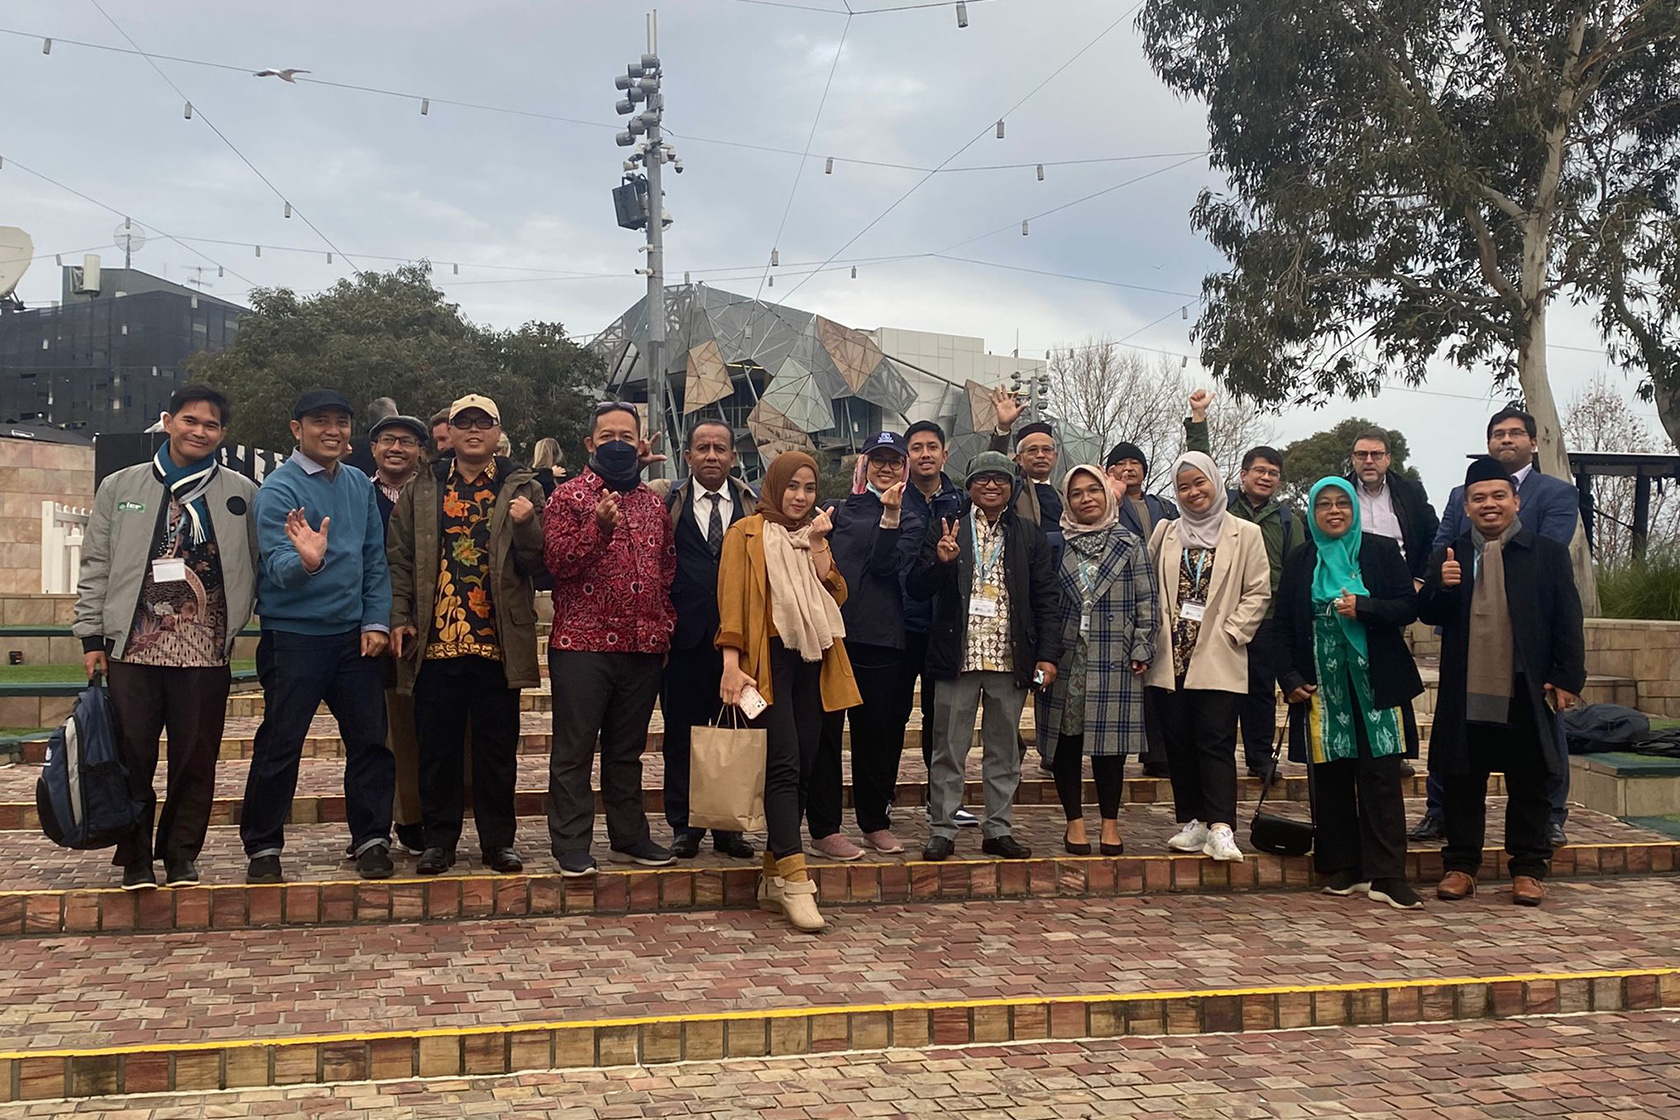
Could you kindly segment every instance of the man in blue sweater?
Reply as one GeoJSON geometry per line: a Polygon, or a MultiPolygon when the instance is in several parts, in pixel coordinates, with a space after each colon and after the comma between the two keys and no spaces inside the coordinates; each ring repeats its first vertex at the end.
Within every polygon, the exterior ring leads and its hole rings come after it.
{"type": "Polygon", "coordinates": [[[362,878],[381,879],[393,874],[389,850],[395,778],[395,761],[386,744],[387,725],[380,658],[388,647],[392,599],[386,557],[385,534],[372,483],[363,472],[340,467],[350,444],[351,403],[334,390],[313,390],[298,399],[290,428],[298,447],[290,459],[266,478],[254,501],[261,558],[256,598],[262,629],[256,662],[264,693],[264,718],[255,738],[239,830],[249,862],[248,883],[282,883],[280,857],[304,742],[317,707],[325,701],[337,720],[346,755],[345,790],[351,854],[362,878]]]}

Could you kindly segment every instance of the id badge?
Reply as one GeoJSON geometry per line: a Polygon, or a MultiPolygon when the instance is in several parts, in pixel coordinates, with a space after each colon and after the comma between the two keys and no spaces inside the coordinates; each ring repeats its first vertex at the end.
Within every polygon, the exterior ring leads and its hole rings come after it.
{"type": "Polygon", "coordinates": [[[1201,622],[1205,616],[1206,606],[1205,602],[1194,600],[1186,600],[1180,603],[1179,614],[1181,619],[1193,622],[1201,622]]]}
{"type": "Polygon", "coordinates": [[[187,577],[185,558],[173,558],[153,559],[152,564],[152,575],[154,583],[160,583],[185,581],[187,577]]]}
{"type": "Polygon", "coordinates": [[[984,618],[996,618],[998,614],[998,602],[994,599],[975,596],[969,600],[969,613],[971,617],[984,618]]]}
{"type": "Polygon", "coordinates": [[[1090,633],[1093,617],[1092,612],[1086,611],[1081,615],[1080,629],[1081,633],[1086,634],[1090,633]]]}

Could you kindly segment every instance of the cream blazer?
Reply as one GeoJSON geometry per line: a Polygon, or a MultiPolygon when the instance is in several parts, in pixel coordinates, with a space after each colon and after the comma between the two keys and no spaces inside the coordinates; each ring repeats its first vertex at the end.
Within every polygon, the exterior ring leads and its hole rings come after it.
{"type": "MultiPolygon", "coordinates": [[[[1185,688],[1244,693],[1248,692],[1247,646],[1260,627],[1270,598],[1270,566],[1263,537],[1257,525],[1228,515],[1215,554],[1208,601],[1185,681],[1185,688]]],[[[1155,657],[1145,678],[1146,686],[1174,690],[1173,634],[1178,620],[1179,568],[1183,549],[1177,519],[1157,522],[1149,546],[1158,591],[1160,628],[1155,657]]]]}

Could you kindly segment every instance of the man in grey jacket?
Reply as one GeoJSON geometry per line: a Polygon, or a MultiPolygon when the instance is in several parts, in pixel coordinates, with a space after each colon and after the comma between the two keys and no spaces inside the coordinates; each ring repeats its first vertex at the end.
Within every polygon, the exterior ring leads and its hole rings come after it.
{"type": "Polygon", "coordinates": [[[196,864],[208,825],[230,681],[229,660],[236,636],[252,616],[258,551],[252,508],[257,486],[218,464],[215,455],[232,415],[228,400],[209,385],[188,385],[176,390],[162,419],[168,439],[150,461],[114,473],[99,486],[84,541],[73,632],[82,640],[87,676],[104,673],[117,720],[120,747],[133,794],[145,809],[132,834],[118,843],[113,863],[123,868],[124,890],[156,888],[155,859],[164,861],[167,887],[191,885],[200,880],[196,864]],[[168,729],[168,792],[161,814],[153,788],[161,731],[168,729]]]}

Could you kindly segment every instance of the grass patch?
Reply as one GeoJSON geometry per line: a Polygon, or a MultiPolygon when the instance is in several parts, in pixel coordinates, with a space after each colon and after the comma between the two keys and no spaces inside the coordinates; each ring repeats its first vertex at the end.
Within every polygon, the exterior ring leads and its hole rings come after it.
{"type": "Polygon", "coordinates": [[[1599,570],[1598,581],[1601,610],[1606,618],[1680,621],[1680,548],[1652,550],[1643,561],[1628,561],[1599,570]]]}
{"type": "Polygon", "coordinates": [[[39,728],[0,727],[0,739],[43,736],[51,733],[51,729],[39,728]]]}
{"type": "MultiPolygon", "coordinates": [[[[72,683],[84,681],[87,677],[82,664],[72,664],[39,664],[15,666],[0,664],[0,684],[27,684],[72,683]]],[[[234,672],[254,670],[255,660],[237,660],[231,663],[234,672]]]]}

